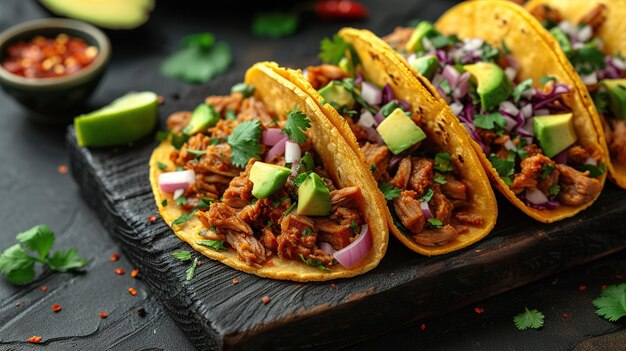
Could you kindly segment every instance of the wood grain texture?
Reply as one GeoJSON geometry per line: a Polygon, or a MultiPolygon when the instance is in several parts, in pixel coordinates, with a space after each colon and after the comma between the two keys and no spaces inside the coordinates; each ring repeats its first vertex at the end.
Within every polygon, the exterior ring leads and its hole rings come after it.
{"type": "MultiPolygon", "coordinates": [[[[421,318],[451,310],[514,288],[562,270],[626,248],[626,193],[609,184],[595,205],[578,216],[552,225],[537,223],[500,199],[500,218],[494,231],[483,241],[461,251],[434,258],[418,256],[392,239],[386,256],[378,268],[364,275],[331,283],[297,283],[265,279],[240,272],[196,254],[202,263],[192,281],[186,283],[184,272],[188,265],[171,257],[173,250],[190,248],[177,238],[160,218],[153,224],[146,219],[158,213],[148,182],[148,159],[157,142],[148,140],[129,147],[109,149],[84,149],[76,146],[74,131],[70,127],[67,136],[72,171],[85,197],[117,240],[121,241],[123,250],[132,263],[140,268],[147,282],[182,329],[199,349],[334,349],[353,344],[399,328],[421,318]],[[272,299],[267,306],[260,301],[265,294],[272,299]],[[234,277],[240,281],[236,286],[231,283],[234,277]]],[[[161,126],[167,114],[179,110],[190,110],[208,95],[225,93],[241,76],[231,75],[206,86],[192,88],[167,98],[161,109],[161,126]]]]}

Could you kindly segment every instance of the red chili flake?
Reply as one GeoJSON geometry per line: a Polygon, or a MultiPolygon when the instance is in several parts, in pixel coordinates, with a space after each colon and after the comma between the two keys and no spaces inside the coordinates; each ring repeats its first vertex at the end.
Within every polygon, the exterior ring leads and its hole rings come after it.
{"type": "Polygon", "coordinates": [[[41,292],[45,293],[47,290],[48,289],[47,286],[43,286],[41,287],[40,288],[41,292]]]}
{"type": "Polygon", "coordinates": [[[426,328],[426,325],[427,324],[423,323],[420,325],[420,328],[423,332],[426,328]]]}
{"type": "Polygon", "coordinates": [[[137,277],[139,273],[139,269],[134,269],[130,272],[132,273],[130,274],[132,278],[136,278],[137,277]]]}
{"type": "Polygon", "coordinates": [[[583,284],[579,285],[578,290],[580,292],[584,292],[587,288],[587,286],[585,285],[581,285],[583,284]]]}
{"type": "Polygon", "coordinates": [[[125,270],[122,268],[116,268],[118,269],[114,269],[115,274],[119,275],[123,275],[125,274],[125,270]]]}
{"type": "Polygon", "coordinates": [[[52,307],[52,309],[55,313],[61,311],[62,308],[61,307],[59,304],[54,304],[52,307]]]}
{"type": "Polygon", "coordinates": [[[159,105],[160,105],[164,104],[165,100],[165,98],[163,96],[159,95],[157,97],[157,101],[159,105]]]}
{"type": "Polygon", "coordinates": [[[114,252],[111,256],[110,258],[111,262],[115,262],[119,260],[119,254],[116,252],[114,252]]]}
{"type": "Polygon", "coordinates": [[[482,314],[484,312],[484,308],[482,307],[475,307],[474,310],[474,312],[478,314],[482,314]]]}
{"type": "Polygon", "coordinates": [[[42,337],[40,336],[33,336],[29,338],[28,337],[27,342],[32,343],[40,343],[42,339],[42,337]]]}
{"type": "Polygon", "coordinates": [[[616,273],[615,278],[620,280],[623,279],[623,275],[621,274],[617,274],[616,273]]]}
{"type": "Polygon", "coordinates": [[[154,223],[156,221],[156,217],[152,215],[153,216],[150,216],[149,215],[148,220],[150,223],[154,223]]]}
{"type": "Polygon", "coordinates": [[[58,173],[63,174],[67,174],[69,170],[67,166],[65,165],[59,165],[57,168],[58,173]]]}
{"type": "Polygon", "coordinates": [[[16,302],[15,305],[16,307],[20,307],[21,306],[21,302],[17,301],[19,302],[16,302]]]}
{"type": "Polygon", "coordinates": [[[197,261],[196,263],[196,267],[200,267],[202,264],[202,262],[201,261],[197,261]]]}
{"type": "Polygon", "coordinates": [[[606,289],[607,287],[606,283],[605,285],[604,283],[602,286],[601,284],[601,289],[606,289]]]}
{"type": "Polygon", "coordinates": [[[101,312],[100,311],[99,316],[102,319],[106,319],[108,317],[107,313],[103,312],[101,312]]]}
{"type": "Polygon", "coordinates": [[[562,314],[563,318],[569,318],[569,314],[568,313],[564,313],[562,314]]]}
{"type": "Polygon", "coordinates": [[[135,296],[137,293],[137,291],[133,288],[128,288],[128,292],[133,296],[135,296]]]}
{"type": "Polygon", "coordinates": [[[343,20],[365,19],[368,15],[367,10],[363,5],[356,1],[352,0],[326,0],[322,1],[318,1],[315,6],[315,13],[319,16],[325,19],[336,20],[334,19],[343,20]]]}
{"type": "Polygon", "coordinates": [[[232,281],[233,286],[234,285],[237,285],[239,282],[240,281],[236,278],[235,277],[232,281]]]}
{"type": "Polygon", "coordinates": [[[264,304],[268,304],[271,301],[269,296],[265,295],[267,296],[263,296],[262,299],[261,299],[264,304]]]}
{"type": "Polygon", "coordinates": [[[330,285],[331,287],[335,287],[337,285],[335,283],[331,283],[330,285]]]}

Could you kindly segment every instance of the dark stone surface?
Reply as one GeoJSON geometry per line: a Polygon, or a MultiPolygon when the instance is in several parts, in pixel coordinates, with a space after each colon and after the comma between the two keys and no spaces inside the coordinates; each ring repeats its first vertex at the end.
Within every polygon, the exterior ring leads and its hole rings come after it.
{"type": "MultiPolygon", "coordinates": [[[[26,112],[4,94],[0,93],[0,217],[3,228],[0,232],[0,249],[13,245],[15,234],[41,223],[47,223],[57,234],[57,248],[77,247],[91,262],[85,275],[60,274],[46,275],[26,286],[14,287],[0,279],[0,350],[23,350],[41,348],[24,342],[31,335],[42,335],[46,350],[149,350],[187,350],[193,347],[143,280],[132,280],[127,273],[134,267],[123,256],[114,264],[109,261],[110,255],[126,244],[111,240],[109,224],[100,220],[83,199],[69,174],[58,174],[57,166],[69,163],[64,144],[65,127],[43,127],[28,121],[26,112]],[[56,315],[51,311],[51,304],[60,303],[64,309],[56,315]],[[113,268],[126,268],[126,276],[114,276],[113,268]],[[127,288],[133,286],[140,292],[134,297],[128,294],[127,288]],[[97,315],[104,309],[109,317],[102,321],[97,315]],[[143,319],[136,311],[141,307],[147,311],[143,319]],[[43,284],[49,288],[45,294],[38,289],[43,284]]],[[[626,253],[622,253],[509,292],[436,318],[409,322],[408,326],[389,335],[378,338],[380,330],[363,330],[375,339],[349,347],[356,350],[390,348],[406,349],[477,350],[489,349],[598,350],[622,349],[626,341],[624,322],[609,323],[594,315],[590,302],[600,291],[599,285],[620,282],[614,277],[616,273],[626,274],[626,253]],[[546,327],[538,331],[517,331],[510,320],[526,306],[541,309],[546,315],[546,327]],[[479,316],[472,311],[473,306],[484,306],[485,312],[479,316]],[[585,293],[578,293],[577,286],[584,283],[590,287],[585,293]],[[571,318],[561,319],[562,311],[570,312],[571,318]],[[426,321],[426,329],[422,332],[419,325],[426,321]]],[[[295,37],[276,40],[260,40],[249,35],[249,21],[252,15],[240,11],[241,2],[232,2],[229,10],[206,10],[190,1],[160,2],[149,23],[136,31],[110,33],[113,44],[113,57],[107,74],[85,111],[103,105],[130,90],[153,90],[165,96],[186,88],[185,84],[158,75],[158,64],[170,53],[185,34],[201,31],[212,31],[220,39],[229,41],[235,53],[234,71],[241,71],[258,60],[273,59],[289,66],[314,59],[320,38],[331,34],[345,23],[327,23],[307,18],[295,37]]],[[[434,19],[455,1],[415,1],[409,5],[399,1],[369,2],[373,19],[353,25],[387,33],[398,24],[417,17],[434,19]]],[[[0,6],[0,31],[23,21],[49,15],[32,1],[3,0],[0,6]]],[[[393,243],[390,252],[405,258],[411,254],[393,243]]],[[[386,324],[387,314],[371,316],[381,327],[386,324]]],[[[299,333],[316,334],[316,328],[307,324],[299,333]]],[[[593,230],[588,233],[591,243],[600,236],[593,230]]],[[[297,304],[311,296],[299,295],[292,303],[297,304]]],[[[336,346],[351,344],[354,340],[346,339],[336,346]]],[[[514,211],[509,214],[516,219],[522,217],[514,211]]],[[[289,341],[283,347],[298,346],[289,341]]],[[[207,280],[205,289],[215,282],[207,280]]],[[[327,337],[319,335],[321,343],[327,337]]]]}

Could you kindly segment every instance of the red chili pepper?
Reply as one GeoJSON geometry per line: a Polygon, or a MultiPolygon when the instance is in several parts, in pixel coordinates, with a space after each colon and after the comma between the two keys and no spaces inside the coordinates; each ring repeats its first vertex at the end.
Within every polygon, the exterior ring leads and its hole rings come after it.
{"type": "Polygon", "coordinates": [[[331,283],[330,285],[331,287],[335,287],[337,285],[335,283],[331,283]]]}
{"type": "Polygon", "coordinates": [[[154,223],[156,221],[156,217],[154,216],[150,216],[149,215],[148,220],[150,223],[154,223]]]}
{"type": "Polygon", "coordinates": [[[264,304],[268,304],[271,300],[270,300],[269,296],[265,295],[267,296],[263,296],[262,299],[261,299],[264,304]]]}
{"type": "Polygon", "coordinates": [[[67,174],[69,170],[67,166],[65,165],[59,165],[57,168],[58,173],[63,174],[67,174]]]}
{"type": "Polygon", "coordinates": [[[354,20],[363,19],[368,16],[368,12],[365,6],[356,1],[350,0],[325,0],[323,1],[318,1],[315,5],[315,13],[321,18],[333,20],[354,20]]]}
{"type": "Polygon", "coordinates": [[[426,328],[426,325],[427,324],[423,323],[420,325],[420,328],[423,332],[426,328]]]}
{"type": "Polygon", "coordinates": [[[130,272],[132,273],[130,274],[132,278],[136,278],[137,277],[139,273],[139,269],[134,269],[130,272]]]}
{"type": "Polygon", "coordinates": [[[119,257],[119,254],[116,252],[112,254],[110,258],[111,261],[114,262],[118,261],[119,257]]]}
{"type": "Polygon", "coordinates": [[[125,270],[121,268],[118,268],[114,270],[115,274],[119,275],[123,275],[125,274],[125,270]]]}
{"type": "Polygon", "coordinates": [[[564,313],[562,314],[563,318],[569,318],[569,314],[568,313],[564,313]]]}
{"type": "Polygon", "coordinates": [[[133,296],[135,296],[137,293],[137,291],[133,288],[128,288],[128,292],[133,296]]]}
{"type": "Polygon", "coordinates": [[[100,312],[99,315],[100,318],[105,319],[108,317],[107,313],[103,312],[100,312]]]}
{"type": "Polygon", "coordinates": [[[33,336],[29,338],[28,337],[27,342],[32,343],[40,343],[42,339],[42,337],[40,336],[33,336]]]}
{"type": "Polygon", "coordinates": [[[61,311],[62,308],[61,307],[59,304],[54,304],[52,307],[52,309],[55,313],[61,311]]]}
{"type": "Polygon", "coordinates": [[[484,312],[484,308],[482,307],[475,307],[474,310],[474,312],[478,314],[482,314],[484,312]]]}

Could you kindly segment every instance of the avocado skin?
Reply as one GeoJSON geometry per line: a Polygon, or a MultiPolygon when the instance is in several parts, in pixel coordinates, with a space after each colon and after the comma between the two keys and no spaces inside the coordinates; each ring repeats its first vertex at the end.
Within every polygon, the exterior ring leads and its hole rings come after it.
{"type": "Polygon", "coordinates": [[[609,105],[614,117],[620,119],[626,119],[626,79],[606,79],[601,82],[602,86],[604,86],[607,91],[609,99],[609,105]]]}
{"type": "Polygon", "coordinates": [[[330,193],[328,188],[320,176],[315,173],[311,173],[304,181],[298,189],[298,201],[297,212],[299,215],[314,216],[326,216],[330,214],[331,206],[330,193]]]}
{"type": "Polygon", "coordinates": [[[437,57],[432,55],[427,56],[419,57],[412,62],[412,66],[423,76],[429,80],[432,80],[440,64],[440,62],[437,57]]]}
{"type": "Polygon", "coordinates": [[[203,103],[196,107],[192,113],[192,116],[188,124],[184,130],[185,134],[190,135],[203,131],[214,126],[219,122],[220,116],[213,107],[214,106],[203,103]]]}
{"type": "Polygon", "coordinates": [[[480,98],[482,108],[485,112],[489,112],[497,108],[501,102],[509,98],[514,90],[503,69],[494,63],[488,62],[479,62],[475,64],[463,66],[465,70],[470,72],[473,81],[478,84],[477,92],[480,98]]]}

